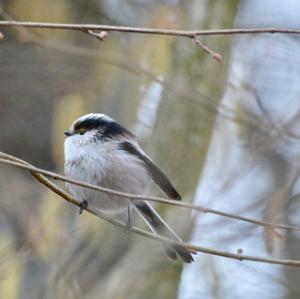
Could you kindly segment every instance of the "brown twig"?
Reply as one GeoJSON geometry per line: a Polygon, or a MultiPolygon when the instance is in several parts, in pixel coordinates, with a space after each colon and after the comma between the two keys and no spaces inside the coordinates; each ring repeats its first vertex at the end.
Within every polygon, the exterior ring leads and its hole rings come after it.
{"type": "MultiPolygon", "coordinates": [[[[184,242],[178,242],[170,239],[144,230],[134,226],[130,230],[135,233],[160,242],[171,244],[175,244],[189,248],[193,252],[200,252],[213,255],[218,256],[229,258],[242,261],[244,260],[272,264],[283,265],[295,267],[300,267],[300,260],[276,259],[257,256],[245,255],[240,253],[233,253],[195,245],[184,242]]],[[[69,194],[55,184],[50,181],[42,175],[38,173],[32,172],[32,175],[40,182],[64,199],[71,203],[76,205],[80,207],[81,205],[80,201],[74,198],[69,194]]],[[[94,215],[105,220],[114,225],[120,227],[125,227],[126,224],[113,218],[98,210],[91,207],[86,207],[85,210],[94,215]]],[[[2,157],[6,156],[8,160],[21,164],[25,166],[31,166],[30,164],[22,160],[12,156],[2,153],[1,154],[2,157]]]]}
{"type": "MultiPolygon", "coordinates": [[[[222,56],[218,53],[212,50],[201,42],[197,37],[207,35],[229,35],[242,34],[273,33],[277,33],[300,34],[300,29],[269,28],[232,29],[206,30],[176,30],[166,29],[144,28],[106,25],[88,24],[76,24],[54,23],[31,22],[13,21],[0,21],[0,27],[23,27],[41,29],[59,29],[81,31],[86,33],[102,41],[108,36],[108,31],[134,33],[145,34],[160,35],[184,37],[193,38],[196,44],[212,57],[214,59],[218,61],[222,61],[222,56]],[[96,31],[100,31],[100,33],[94,32],[96,31]]],[[[1,32],[0,34],[0,40],[1,38],[1,32]]]]}
{"type": "Polygon", "coordinates": [[[59,180],[77,185],[98,191],[119,196],[133,200],[144,200],[177,206],[197,211],[198,212],[213,214],[228,218],[246,222],[262,226],[275,228],[279,229],[299,231],[300,227],[292,226],[281,224],[277,224],[264,221],[241,216],[200,206],[193,205],[191,204],[164,198],[156,197],[151,197],[126,193],[114,190],[72,179],[63,176],[56,173],[34,167],[27,163],[25,165],[23,161],[13,156],[0,152],[0,163],[5,164],[27,170],[33,173],[39,173],[57,180],[59,180]]]}
{"type": "Polygon", "coordinates": [[[214,51],[202,43],[197,37],[198,36],[194,36],[194,40],[196,44],[197,45],[205,52],[212,56],[212,58],[220,62],[222,61],[222,56],[218,53],[214,51]]]}
{"type": "Polygon", "coordinates": [[[196,36],[207,35],[225,35],[248,34],[275,33],[300,34],[300,29],[276,28],[271,27],[265,28],[256,28],[234,29],[227,29],[205,30],[176,30],[166,29],[144,28],[133,27],[119,26],[101,25],[95,24],[76,24],[54,23],[31,22],[11,21],[0,21],[0,27],[26,27],[44,29],[56,29],[75,30],[82,31],[86,30],[99,31],[108,31],[123,32],[132,33],[151,34],[160,35],[177,36],[193,38],[196,36]]]}

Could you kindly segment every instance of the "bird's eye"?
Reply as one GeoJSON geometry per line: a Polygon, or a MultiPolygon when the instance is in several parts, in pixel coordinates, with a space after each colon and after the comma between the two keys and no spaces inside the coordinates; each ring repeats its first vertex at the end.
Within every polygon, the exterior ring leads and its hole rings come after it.
{"type": "Polygon", "coordinates": [[[79,134],[81,135],[86,134],[84,133],[88,130],[87,129],[83,127],[79,129],[79,134]]]}

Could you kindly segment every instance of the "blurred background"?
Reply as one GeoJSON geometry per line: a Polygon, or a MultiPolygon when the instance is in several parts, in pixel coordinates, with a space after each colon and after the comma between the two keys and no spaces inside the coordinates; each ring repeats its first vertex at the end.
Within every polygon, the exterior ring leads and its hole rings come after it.
{"type": "MultiPolygon", "coordinates": [[[[63,133],[77,117],[90,112],[100,112],[110,115],[138,135],[144,149],[168,175],[183,197],[184,201],[267,221],[300,226],[299,212],[300,100],[300,41],[297,35],[272,34],[202,37],[201,41],[223,56],[222,63],[213,60],[189,39],[113,32],[102,43],[84,33],[60,30],[0,29],[4,36],[0,43],[0,150],[19,157],[39,167],[63,173],[63,133]]],[[[62,200],[35,181],[28,173],[0,165],[0,298],[12,299],[59,298],[129,298],[133,299],[162,298],[300,298],[300,269],[237,261],[201,254],[196,255],[194,264],[186,265],[168,260],[159,243],[134,235],[125,235],[123,231],[86,213],[78,217],[78,209],[62,200]]],[[[200,0],[181,1],[177,0],[30,0],[0,0],[0,19],[7,20],[72,23],[88,23],[178,29],[211,29],[241,27],[300,27],[300,2],[296,0],[236,0],[232,1],[200,0]]],[[[199,245],[235,252],[240,249],[246,254],[274,257],[299,259],[299,233],[271,229],[205,214],[195,214],[183,209],[158,205],[159,212],[183,239],[199,245]]],[[[163,195],[153,188],[152,195],[163,195]]]]}

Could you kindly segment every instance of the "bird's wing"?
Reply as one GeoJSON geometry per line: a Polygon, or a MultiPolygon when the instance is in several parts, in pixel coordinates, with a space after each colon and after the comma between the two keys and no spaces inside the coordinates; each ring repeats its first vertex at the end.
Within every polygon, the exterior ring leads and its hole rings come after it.
{"type": "Polygon", "coordinates": [[[119,144],[119,148],[129,153],[130,154],[134,155],[142,161],[145,165],[145,167],[151,176],[153,180],[166,194],[169,198],[176,200],[181,200],[181,196],[180,195],[173,186],[169,179],[147,155],[148,154],[144,153],[142,149],[138,146],[129,141],[124,141],[119,144]]]}

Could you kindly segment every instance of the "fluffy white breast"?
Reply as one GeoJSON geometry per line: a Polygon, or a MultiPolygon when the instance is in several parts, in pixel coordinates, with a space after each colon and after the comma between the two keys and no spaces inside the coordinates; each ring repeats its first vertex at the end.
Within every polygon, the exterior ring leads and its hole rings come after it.
{"type": "Polygon", "coordinates": [[[83,135],[77,134],[66,138],[64,146],[65,164],[65,171],[66,175],[75,179],[79,179],[89,183],[97,183],[101,180],[104,175],[105,170],[108,162],[107,155],[110,151],[108,146],[99,141],[94,140],[95,132],[91,131],[86,133],[83,135]]]}
{"type": "MultiPolygon", "coordinates": [[[[139,194],[143,194],[150,179],[149,175],[144,166],[142,161],[133,155],[119,149],[119,140],[112,140],[104,142],[92,139],[92,135],[88,136],[91,132],[81,135],[76,135],[66,138],[65,143],[65,172],[66,176],[89,183],[125,192],[139,194]]],[[[129,203],[129,201],[116,196],[109,195],[71,184],[66,184],[72,195],[79,199],[86,199],[89,203],[93,203],[102,210],[113,210],[117,211],[126,210],[129,203]]]]}

